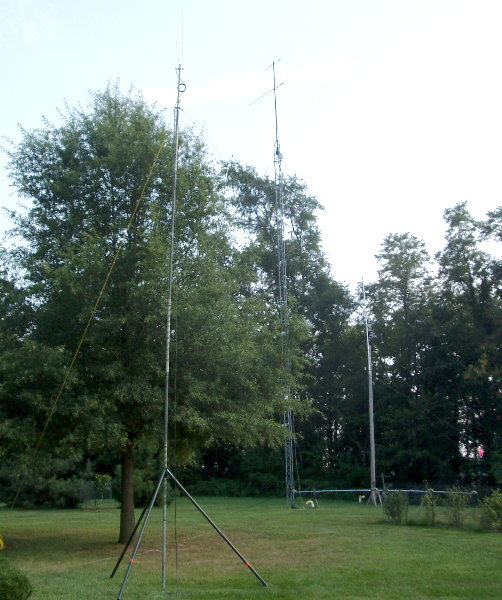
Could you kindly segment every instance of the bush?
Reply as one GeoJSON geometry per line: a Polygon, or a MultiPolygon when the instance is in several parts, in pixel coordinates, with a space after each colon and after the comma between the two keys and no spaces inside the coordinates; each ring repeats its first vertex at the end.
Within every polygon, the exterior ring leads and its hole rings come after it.
{"type": "Polygon", "coordinates": [[[498,490],[494,490],[490,495],[483,500],[481,504],[480,519],[481,525],[484,529],[502,532],[502,493],[498,490]]]}
{"type": "Polygon", "coordinates": [[[426,524],[433,527],[435,526],[435,522],[438,503],[438,499],[437,494],[434,493],[432,489],[427,489],[425,493],[422,498],[421,504],[425,511],[425,520],[426,524]]]}
{"type": "Polygon", "coordinates": [[[385,514],[392,522],[399,524],[406,522],[408,511],[408,496],[403,492],[399,491],[387,490],[385,493],[383,508],[385,514]]]}
{"type": "Polygon", "coordinates": [[[220,478],[211,478],[207,480],[201,480],[193,484],[190,488],[190,492],[196,495],[221,496],[230,496],[237,497],[245,495],[244,487],[240,481],[222,479],[220,478]]]}
{"type": "Polygon", "coordinates": [[[26,576],[13,566],[4,558],[0,558],[0,600],[25,600],[32,594],[32,588],[30,583],[26,576]]]}
{"type": "Polygon", "coordinates": [[[80,502],[80,481],[76,475],[77,467],[77,461],[72,458],[57,458],[44,455],[40,455],[28,466],[19,465],[16,461],[6,461],[0,465],[0,500],[10,503],[20,488],[20,493],[17,503],[17,508],[51,507],[60,508],[75,508],[80,502]]]}
{"type": "Polygon", "coordinates": [[[466,509],[469,505],[471,499],[470,495],[460,488],[455,487],[447,490],[446,502],[448,507],[448,521],[451,526],[459,528],[463,526],[465,519],[465,515],[466,509]]]}

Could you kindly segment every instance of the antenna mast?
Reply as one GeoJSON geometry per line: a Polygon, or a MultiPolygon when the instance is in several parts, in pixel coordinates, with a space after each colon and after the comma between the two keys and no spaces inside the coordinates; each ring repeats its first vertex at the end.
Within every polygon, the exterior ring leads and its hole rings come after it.
{"type": "Polygon", "coordinates": [[[160,490],[163,488],[163,505],[162,564],[162,587],[166,587],[167,528],[167,478],[169,477],[177,487],[190,501],[215,530],[259,581],[266,587],[267,583],[253,567],[249,562],[188,492],[168,467],[168,445],[169,389],[169,369],[171,330],[171,321],[174,253],[175,245],[175,220],[176,214],[177,190],[180,99],[186,88],[185,84],[181,80],[181,63],[177,69],[178,74],[177,99],[174,111],[174,165],[172,203],[171,212],[170,245],[168,260],[168,280],[166,322],[165,384],[164,397],[163,458],[164,465],[154,491],[148,503],[144,508],[110,576],[113,578],[129,547],[138,532],[137,538],[116,600],[120,600],[126,586],[148,522],[160,490]]]}
{"type": "MultiPolygon", "coordinates": [[[[279,310],[282,329],[282,342],[285,370],[289,374],[291,370],[291,364],[287,354],[289,329],[287,278],[287,268],[284,233],[284,196],[283,192],[282,155],[280,148],[279,137],[277,101],[277,88],[275,66],[278,61],[274,61],[271,66],[273,73],[274,111],[275,117],[275,140],[274,163],[275,191],[278,264],[278,288],[279,310]]],[[[295,508],[294,487],[294,448],[293,444],[294,434],[292,411],[288,408],[283,414],[283,421],[286,432],[285,443],[285,475],[286,505],[295,508]]],[[[286,406],[289,406],[290,396],[290,389],[288,384],[285,391],[286,406]]]]}
{"type": "MultiPolygon", "coordinates": [[[[175,237],[175,226],[177,195],[178,160],[179,140],[179,116],[181,96],[187,87],[181,80],[181,74],[182,68],[180,63],[177,69],[178,76],[177,93],[177,99],[174,111],[174,163],[170,237],[170,245],[168,264],[168,287],[166,317],[166,339],[164,403],[163,452],[163,466],[166,471],[168,467],[168,447],[169,393],[170,359],[171,325],[172,301],[173,272],[175,237]]],[[[162,529],[162,587],[165,588],[166,584],[167,531],[167,511],[168,495],[167,478],[163,480],[163,506],[162,529]]]]}
{"type": "Polygon", "coordinates": [[[364,314],[367,350],[368,380],[369,423],[370,427],[370,467],[371,493],[369,501],[375,505],[381,500],[376,483],[376,469],[375,446],[374,417],[373,386],[371,347],[369,339],[369,330],[367,314],[366,299],[364,281],[362,281],[362,286],[364,309],[364,314]]]}

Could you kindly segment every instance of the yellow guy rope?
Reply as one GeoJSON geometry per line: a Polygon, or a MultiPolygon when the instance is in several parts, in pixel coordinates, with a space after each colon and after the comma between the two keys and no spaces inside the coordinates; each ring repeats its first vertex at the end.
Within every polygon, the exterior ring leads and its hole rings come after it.
{"type": "MultiPolygon", "coordinates": [[[[109,280],[122,249],[123,245],[123,241],[121,241],[116,251],[111,264],[92,310],[90,314],[78,345],[74,353],[58,392],[52,405],[44,427],[39,437],[36,445],[34,449],[33,456],[37,453],[63,392],[65,389],[71,373],[75,364],[86,336],[100,303],[104,292],[108,284],[109,280]]],[[[125,230],[129,230],[138,211],[158,160],[161,152],[165,145],[165,137],[161,143],[149,171],[145,182],[125,230]]],[[[23,485],[21,480],[11,506],[15,505],[23,485]]]]}

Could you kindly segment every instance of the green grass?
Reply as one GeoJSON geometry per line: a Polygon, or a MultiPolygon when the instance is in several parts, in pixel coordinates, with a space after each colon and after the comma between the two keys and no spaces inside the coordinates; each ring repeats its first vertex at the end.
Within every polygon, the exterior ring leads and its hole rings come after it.
{"type": "MultiPolygon", "coordinates": [[[[385,523],[381,508],[340,501],[323,501],[318,510],[290,510],[279,500],[204,498],[201,504],[268,583],[265,589],[186,499],[177,502],[178,574],[175,574],[174,529],[171,523],[167,591],[162,591],[160,580],[161,545],[161,510],[154,509],[138,557],[123,595],[124,600],[172,598],[194,599],[306,600],[421,600],[426,599],[477,600],[502,598],[502,534],[477,532],[471,524],[467,529],[455,530],[444,527],[400,526],[385,523]]],[[[116,599],[127,560],[112,581],[109,576],[122,548],[116,543],[119,512],[115,507],[92,510],[49,510],[23,511],[0,508],[0,533],[8,547],[3,553],[29,577],[34,587],[33,600],[116,599]]]]}

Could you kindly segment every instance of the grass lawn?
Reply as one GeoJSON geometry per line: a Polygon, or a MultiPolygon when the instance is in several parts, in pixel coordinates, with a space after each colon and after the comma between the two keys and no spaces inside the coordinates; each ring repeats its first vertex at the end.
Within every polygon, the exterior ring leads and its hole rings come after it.
{"type": "MultiPolygon", "coordinates": [[[[200,599],[299,600],[420,600],[424,599],[477,600],[502,598],[502,534],[477,532],[472,526],[460,531],[444,527],[402,526],[385,523],[381,508],[344,501],[323,501],[317,510],[290,510],[282,500],[245,498],[203,498],[200,503],[269,584],[265,589],[186,499],[177,501],[177,561],[174,549],[174,525],[170,525],[168,588],[163,592],[160,581],[161,543],[161,509],[154,509],[134,567],[123,595],[123,600],[173,598],[200,599]]],[[[4,554],[28,576],[34,587],[33,600],[115,599],[122,581],[126,559],[112,581],[109,576],[122,549],[117,543],[119,512],[115,507],[93,510],[47,510],[25,511],[0,508],[0,532],[7,546],[4,554]]],[[[170,514],[172,520],[174,511],[171,505],[170,514]]]]}

